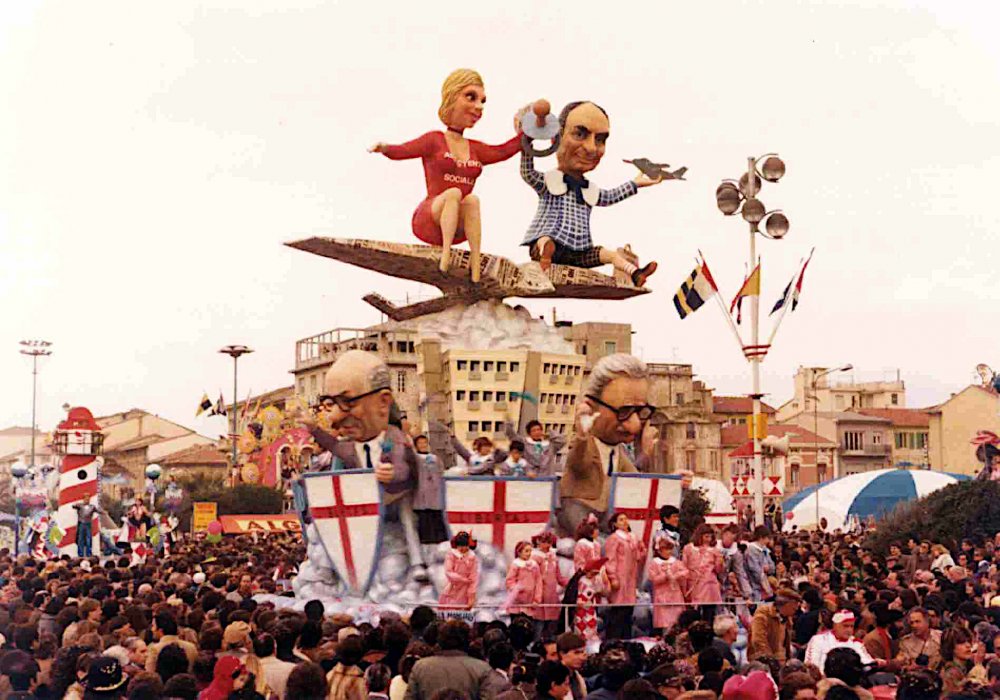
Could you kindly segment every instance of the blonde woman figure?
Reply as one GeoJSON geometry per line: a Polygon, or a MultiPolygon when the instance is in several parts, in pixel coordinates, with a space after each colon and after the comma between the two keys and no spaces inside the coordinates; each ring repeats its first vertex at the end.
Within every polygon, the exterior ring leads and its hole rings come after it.
{"type": "Polygon", "coordinates": [[[437,114],[446,127],[446,131],[431,131],[411,141],[398,145],[377,143],[368,150],[374,153],[380,153],[393,160],[422,158],[428,196],[418,206],[412,218],[412,229],[417,238],[426,243],[443,248],[439,268],[444,275],[449,270],[451,246],[468,240],[471,253],[471,280],[478,283],[480,277],[481,225],[479,198],[471,192],[484,166],[509,159],[520,150],[520,133],[516,134],[504,144],[492,146],[465,137],[464,132],[474,126],[482,116],[486,98],[482,77],[471,69],[457,69],[447,77],[442,87],[442,100],[437,114]]]}

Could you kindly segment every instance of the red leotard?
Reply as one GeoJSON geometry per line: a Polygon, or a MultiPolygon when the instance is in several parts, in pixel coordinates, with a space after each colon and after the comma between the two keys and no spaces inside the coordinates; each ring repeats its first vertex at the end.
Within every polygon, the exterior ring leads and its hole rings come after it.
{"type": "MultiPolygon", "coordinates": [[[[382,152],[386,157],[395,160],[410,159],[420,157],[423,163],[428,196],[418,206],[412,218],[412,229],[418,239],[432,245],[442,246],[443,238],[439,225],[434,222],[431,209],[434,198],[449,188],[457,187],[461,192],[463,198],[471,193],[483,166],[509,159],[520,150],[520,135],[516,135],[506,143],[495,146],[469,139],[469,159],[464,161],[457,160],[450,152],[443,132],[432,131],[404,144],[385,146],[382,152]]],[[[458,244],[467,240],[460,221],[452,243],[458,244]]]]}

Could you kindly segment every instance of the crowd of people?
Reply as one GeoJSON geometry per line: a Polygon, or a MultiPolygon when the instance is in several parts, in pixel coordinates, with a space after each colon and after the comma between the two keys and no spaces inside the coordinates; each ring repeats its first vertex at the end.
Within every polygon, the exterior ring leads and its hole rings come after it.
{"type": "MultiPolygon", "coordinates": [[[[321,601],[309,601],[301,611],[260,601],[277,592],[275,580],[302,558],[302,544],[288,534],[258,545],[239,536],[216,543],[183,538],[168,558],[151,557],[136,566],[129,558],[35,561],[0,551],[0,698],[171,698],[219,700],[230,698],[365,700],[540,700],[770,699],[937,698],[993,697],[1000,692],[1000,599],[998,595],[1000,540],[956,543],[898,542],[882,554],[866,549],[863,534],[741,532],[737,527],[725,528],[716,543],[713,529],[703,525],[674,558],[674,537],[657,537],[658,555],[646,562],[646,585],[638,572],[607,566],[629,544],[609,535],[611,555],[582,564],[620,583],[653,587],[655,636],[642,638],[618,605],[602,609],[596,596],[585,600],[590,625],[582,629],[539,617],[531,601],[517,601],[500,620],[470,623],[453,610],[418,607],[405,616],[383,611],[374,624],[327,612],[321,601]],[[665,579],[675,581],[665,605],[656,591],[665,579]],[[699,561],[706,562],[695,579],[682,580],[680,569],[699,570],[699,561]]],[[[541,568],[553,542],[545,537],[525,560],[525,568],[541,568]]],[[[571,583],[557,578],[550,586],[559,591],[571,583]]]]}

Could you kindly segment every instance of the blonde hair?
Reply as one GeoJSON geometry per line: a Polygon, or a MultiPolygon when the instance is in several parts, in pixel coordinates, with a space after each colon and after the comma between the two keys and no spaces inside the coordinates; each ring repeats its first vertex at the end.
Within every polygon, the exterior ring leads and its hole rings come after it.
{"type": "Polygon", "coordinates": [[[441,89],[441,104],[438,111],[439,119],[447,125],[447,120],[463,89],[470,86],[484,87],[483,80],[479,73],[471,69],[462,68],[452,71],[445,80],[441,89]]]}

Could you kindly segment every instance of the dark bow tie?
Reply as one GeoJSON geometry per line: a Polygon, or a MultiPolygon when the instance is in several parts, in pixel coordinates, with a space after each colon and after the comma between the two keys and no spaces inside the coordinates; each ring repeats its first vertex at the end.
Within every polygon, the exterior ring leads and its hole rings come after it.
{"type": "Polygon", "coordinates": [[[588,182],[584,177],[577,178],[569,174],[563,173],[563,181],[567,186],[569,190],[575,193],[577,202],[580,204],[584,204],[583,190],[589,186],[588,182]]]}

